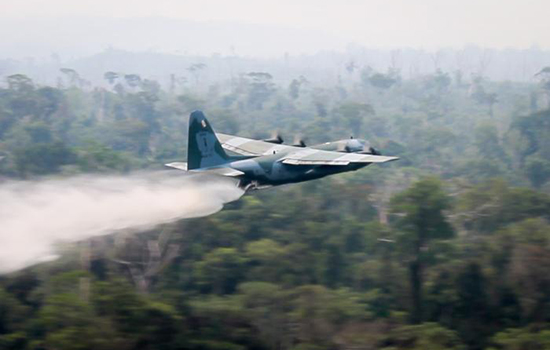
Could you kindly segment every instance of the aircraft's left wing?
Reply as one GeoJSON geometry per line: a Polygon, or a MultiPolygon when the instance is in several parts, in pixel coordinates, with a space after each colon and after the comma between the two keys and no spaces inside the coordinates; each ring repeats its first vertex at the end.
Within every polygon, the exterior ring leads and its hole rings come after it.
{"type": "Polygon", "coordinates": [[[383,163],[399,159],[397,157],[351,153],[344,153],[338,152],[317,150],[317,149],[306,148],[299,151],[290,153],[281,159],[284,164],[297,165],[327,165],[344,166],[353,163],[383,163]]]}
{"type": "Polygon", "coordinates": [[[250,156],[258,156],[270,154],[274,152],[278,152],[284,149],[292,148],[301,149],[301,148],[290,146],[289,145],[275,144],[259,140],[255,140],[241,137],[219,133],[215,133],[221,143],[223,148],[241,155],[250,156]]]}

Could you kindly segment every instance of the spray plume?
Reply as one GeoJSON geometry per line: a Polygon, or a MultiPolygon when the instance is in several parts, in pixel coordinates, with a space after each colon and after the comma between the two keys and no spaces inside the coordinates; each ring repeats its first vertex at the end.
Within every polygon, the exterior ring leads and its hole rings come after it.
{"type": "Polygon", "coordinates": [[[243,193],[232,179],[195,175],[189,175],[175,171],[137,173],[129,176],[82,176],[59,179],[49,179],[38,181],[17,181],[2,183],[0,187],[0,273],[12,272],[30,265],[55,258],[54,244],[58,242],[70,242],[110,233],[123,229],[143,229],[153,227],[159,224],[185,218],[205,216],[220,211],[224,204],[238,199],[243,193]]]}

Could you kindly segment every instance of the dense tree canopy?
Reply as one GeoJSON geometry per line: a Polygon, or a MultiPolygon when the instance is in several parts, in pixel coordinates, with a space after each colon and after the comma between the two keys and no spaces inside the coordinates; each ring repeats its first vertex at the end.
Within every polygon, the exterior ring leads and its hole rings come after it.
{"type": "Polygon", "coordinates": [[[492,82],[478,76],[470,80],[458,73],[438,70],[422,78],[404,79],[396,68],[381,72],[347,63],[345,76],[334,86],[312,83],[303,75],[280,87],[270,72],[255,70],[223,82],[205,80],[207,65],[196,63],[173,74],[168,88],[139,72],[106,71],[104,86],[92,87],[70,66],[59,72],[62,83],[59,87],[41,86],[24,74],[9,75],[0,91],[0,181],[52,175],[65,176],[81,173],[125,173],[139,169],[160,169],[163,163],[185,160],[188,112],[198,108],[204,110],[217,131],[264,138],[276,130],[288,140],[303,136],[309,145],[352,136],[366,138],[383,154],[400,156],[399,161],[317,181],[248,194],[213,216],[171,223],[126,237],[123,245],[111,235],[92,239],[89,264],[81,261],[83,246],[68,243],[61,259],[0,277],[0,349],[314,349],[550,349],[550,223],[550,111],[534,109],[538,84],[492,82]],[[143,275],[141,284],[135,277],[151,262],[149,246],[160,239],[174,252],[158,269],[143,275]]]}

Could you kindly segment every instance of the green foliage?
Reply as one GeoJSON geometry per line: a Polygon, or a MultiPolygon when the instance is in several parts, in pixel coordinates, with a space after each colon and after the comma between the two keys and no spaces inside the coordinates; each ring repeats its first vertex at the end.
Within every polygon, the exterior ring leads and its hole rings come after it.
{"type": "Polygon", "coordinates": [[[523,158],[524,157],[535,154],[546,160],[550,160],[550,123],[549,118],[550,114],[550,110],[545,110],[529,115],[516,118],[511,125],[511,131],[519,132],[520,137],[518,150],[523,158]]]}
{"type": "Polygon", "coordinates": [[[370,70],[364,70],[361,75],[361,77],[363,84],[369,84],[379,89],[388,89],[392,87],[392,86],[400,81],[400,77],[398,72],[391,70],[389,70],[387,74],[379,73],[375,73],[371,74],[370,70]]]}
{"type": "Polygon", "coordinates": [[[128,170],[130,166],[128,159],[124,155],[96,142],[92,142],[77,150],[77,163],[80,169],[84,172],[96,172],[117,170],[121,171],[128,170]]]}
{"type": "Polygon", "coordinates": [[[550,161],[540,158],[533,156],[527,158],[525,165],[526,172],[529,180],[534,187],[539,188],[550,180],[550,161]]]}
{"type": "Polygon", "coordinates": [[[61,142],[57,141],[58,142],[36,144],[14,150],[14,161],[18,171],[21,176],[25,176],[30,173],[42,175],[55,173],[59,171],[61,166],[74,163],[75,161],[75,156],[71,149],[61,142]]]}
{"type": "Polygon", "coordinates": [[[550,206],[550,196],[527,188],[511,188],[503,181],[497,179],[475,186],[464,193],[458,201],[457,208],[460,215],[460,220],[465,229],[476,232],[492,232],[505,225],[531,217],[548,217],[550,206]]]}
{"type": "Polygon", "coordinates": [[[201,262],[197,266],[197,279],[199,283],[215,293],[224,294],[231,293],[236,289],[237,285],[243,278],[243,266],[246,261],[236,249],[232,248],[217,248],[207,254],[201,262]]]}
{"type": "Polygon", "coordinates": [[[546,330],[526,329],[508,329],[493,336],[493,341],[498,349],[509,350],[521,350],[525,349],[542,350],[550,349],[550,331],[546,330]]]}
{"type": "Polygon", "coordinates": [[[434,350],[443,350],[445,349],[460,350],[465,348],[461,343],[459,338],[455,332],[444,328],[434,323],[426,323],[420,325],[400,327],[391,332],[385,342],[387,346],[383,348],[384,350],[395,349],[434,350]]]}
{"type": "Polygon", "coordinates": [[[11,294],[7,292],[0,288],[0,336],[5,334],[9,334],[19,329],[24,322],[30,311],[28,307],[24,305],[11,294]]]}
{"type": "Polygon", "coordinates": [[[450,208],[450,197],[443,191],[442,184],[437,178],[429,177],[415,183],[406,191],[392,198],[392,210],[399,215],[396,224],[403,231],[411,235],[410,240],[408,236],[403,237],[404,241],[412,240],[414,244],[420,244],[421,247],[432,239],[447,239],[452,237],[454,233],[443,212],[450,208]]]}
{"type": "Polygon", "coordinates": [[[438,239],[448,239],[453,236],[454,231],[444,214],[444,210],[449,209],[450,205],[450,200],[447,194],[443,191],[441,182],[436,178],[426,178],[415,183],[407,190],[392,199],[392,210],[400,216],[396,224],[402,233],[399,240],[405,254],[410,257],[409,271],[412,300],[412,307],[411,320],[416,323],[422,322],[424,318],[423,301],[423,272],[424,266],[427,262],[431,241],[438,239]]]}

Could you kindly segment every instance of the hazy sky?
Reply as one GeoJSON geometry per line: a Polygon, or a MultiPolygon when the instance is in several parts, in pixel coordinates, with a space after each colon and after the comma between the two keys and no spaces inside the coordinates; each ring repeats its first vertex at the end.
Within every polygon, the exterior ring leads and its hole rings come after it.
{"type": "Polygon", "coordinates": [[[273,24],[294,28],[300,28],[324,31],[349,42],[378,47],[389,47],[402,46],[430,48],[441,47],[460,47],[469,43],[498,48],[511,47],[523,48],[538,45],[544,48],[550,48],[550,22],[547,17],[550,12],[550,0],[338,0],[149,0],[0,0],[0,18],[86,16],[129,17],[160,16],[201,21],[235,21],[249,23],[273,24]]]}

